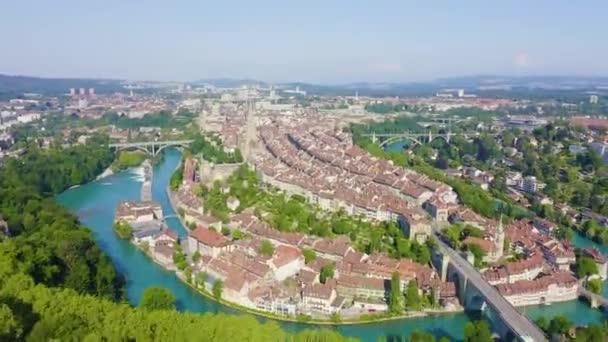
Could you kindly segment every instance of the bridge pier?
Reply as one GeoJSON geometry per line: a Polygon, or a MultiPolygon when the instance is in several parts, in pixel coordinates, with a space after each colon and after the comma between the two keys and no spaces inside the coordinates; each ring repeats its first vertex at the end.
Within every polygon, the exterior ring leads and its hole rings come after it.
{"type": "Polygon", "coordinates": [[[468,278],[462,274],[457,277],[458,281],[458,296],[462,306],[466,309],[467,303],[467,292],[468,278]]]}
{"type": "Polygon", "coordinates": [[[592,297],[590,303],[591,307],[594,308],[598,308],[600,305],[599,301],[594,297],[592,297]]]}
{"type": "Polygon", "coordinates": [[[448,279],[448,271],[450,259],[449,256],[445,255],[442,255],[441,264],[441,280],[442,282],[446,282],[448,279]]]}

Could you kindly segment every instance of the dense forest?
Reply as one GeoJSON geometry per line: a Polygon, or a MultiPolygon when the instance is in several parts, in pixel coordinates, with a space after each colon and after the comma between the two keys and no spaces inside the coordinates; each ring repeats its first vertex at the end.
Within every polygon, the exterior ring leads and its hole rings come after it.
{"type": "Polygon", "coordinates": [[[31,277],[35,282],[53,286],[70,288],[82,293],[94,294],[108,299],[120,299],[122,295],[122,283],[109,260],[95,243],[89,230],[81,226],[72,214],[49,197],[62,191],[73,185],[82,184],[90,181],[112,162],[112,152],[100,146],[102,137],[94,137],[87,146],[81,145],[60,150],[55,149],[43,150],[33,147],[19,159],[8,159],[0,171],[0,215],[8,222],[10,237],[0,244],[0,258],[6,263],[31,277]]]}

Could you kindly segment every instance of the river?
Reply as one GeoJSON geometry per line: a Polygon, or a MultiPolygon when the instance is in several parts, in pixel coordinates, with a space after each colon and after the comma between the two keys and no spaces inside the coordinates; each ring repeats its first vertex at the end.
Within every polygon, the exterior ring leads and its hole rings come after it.
{"type": "MultiPolygon", "coordinates": [[[[152,286],[161,286],[171,290],[177,299],[177,309],[187,311],[237,314],[238,311],[219,304],[200,295],[179,280],[174,273],[166,271],[152,261],[139,250],[126,241],[119,239],[112,230],[114,212],[119,202],[125,200],[138,200],[143,179],[143,174],[140,168],[135,168],[66,191],[57,197],[58,201],[78,215],[81,221],[93,231],[95,238],[103,250],[112,260],[118,270],[127,278],[127,299],[136,306],[145,288],[152,286]]],[[[463,339],[463,326],[471,318],[463,313],[407,319],[374,323],[342,326],[336,327],[343,335],[357,337],[364,341],[375,341],[382,336],[400,336],[409,335],[415,328],[431,332],[438,336],[445,336],[455,339],[463,339]]],[[[574,322],[580,324],[599,322],[604,319],[602,312],[590,308],[587,304],[577,301],[546,306],[523,308],[524,312],[534,318],[541,315],[550,316],[565,314],[574,322]]],[[[153,185],[152,191],[154,200],[160,203],[166,216],[174,214],[165,191],[170,178],[181,157],[180,152],[174,149],[167,149],[161,162],[154,166],[153,185]]],[[[183,237],[187,234],[185,229],[175,217],[167,220],[170,228],[176,231],[183,237]]],[[[281,322],[286,331],[299,331],[312,325],[281,322]]],[[[586,247],[594,243],[580,236],[576,236],[574,243],[578,246],[586,247]]],[[[608,248],[603,247],[601,251],[608,254],[608,248]]],[[[604,295],[608,294],[608,288],[604,287],[604,295]]]]}

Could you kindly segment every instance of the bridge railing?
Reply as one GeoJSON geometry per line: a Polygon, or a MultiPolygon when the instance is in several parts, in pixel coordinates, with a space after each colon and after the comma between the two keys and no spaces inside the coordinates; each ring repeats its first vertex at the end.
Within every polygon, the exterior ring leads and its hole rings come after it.
{"type": "Polygon", "coordinates": [[[442,235],[436,226],[433,230],[437,239],[437,243],[441,252],[446,253],[453,262],[454,267],[458,269],[462,267],[468,269],[460,269],[459,272],[463,273],[462,276],[466,276],[470,282],[472,279],[471,274],[476,278],[481,279],[482,284],[474,284],[478,291],[484,296],[486,301],[490,304],[506,326],[515,333],[521,335],[520,338],[526,336],[526,334],[521,334],[523,328],[523,330],[528,330],[528,336],[531,332],[534,341],[544,341],[544,332],[527,316],[521,313],[505,298],[498,292],[494,286],[490,285],[472,265],[452,248],[442,239],[442,235]],[[519,327],[515,326],[516,322],[511,322],[506,316],[509,312],[504,312],[497,305],[503,306],[509,310],[511,314],[516,314],[516,319],[523,319],[522,323],[529,324],[528,328],[524,327],[519,327]],[[490,296],[494,297],[501,303],[494,303],[490,296]],[[484,293],[487,289],[491,293],[484,293]],[[484,286],[485,289],[479,288],[484,286]]]}

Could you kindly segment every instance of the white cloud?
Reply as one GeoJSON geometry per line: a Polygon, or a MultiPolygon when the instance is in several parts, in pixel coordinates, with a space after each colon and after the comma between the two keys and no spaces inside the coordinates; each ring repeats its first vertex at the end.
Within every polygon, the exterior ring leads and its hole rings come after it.
{"type": "Polygon", "coordinates": [[[514,65],[520,67],[525,67],[529,66],[529,56],[527,53],[523,52],[516,54],[513,61],[514,65]]]}

